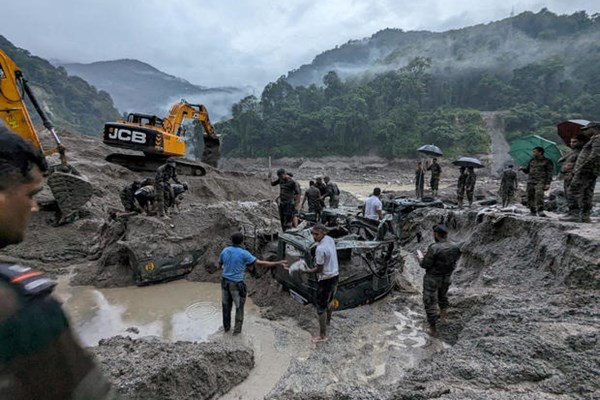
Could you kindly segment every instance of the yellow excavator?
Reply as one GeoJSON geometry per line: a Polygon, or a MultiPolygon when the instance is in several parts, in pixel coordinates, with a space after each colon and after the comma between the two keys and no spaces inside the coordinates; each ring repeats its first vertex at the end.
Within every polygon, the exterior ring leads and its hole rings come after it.
{"type": "Polygon", "coordinates": [[[201,164],[184,158],[186,154],[186,129],[183,125],[184,120],[189,119],[200,121],[204,129],[204,148],[201,161],[216,168],[220,154],[220,141],[209,119],[208,112],[205,106],[200,104],[191,104],[183,99],[171,106],[168,116],[163,119],[153,115],[134,113],[128,114],[127,119],[105,124],[103,135],[103,142],[108,145],[125,149],[144,152],[143,156],[130,154],[118,153],[110,154],[106,159],[110,162],[119,164],[135,171],[146,171],[153,172],[170,157],[175,157],[178,173],[182,175],[193,175],[200,176],[205,175],[206,170],[201,164]]]}
{"type": "Polygon", "coordinates": [[[65,148],[56,132],[55,128],[39,104],[21,70],[4,51],[0,48],[0,118],[8,128],[16,133],[29,142],[46,156],[59,154],[60,164],[50,166],[47,183],[56,201],[58,208],[57,224],[68,222],[73,219],[79,209],[91,198],[93,190],[91,183],[84,177],[71,165],[67,161],[65,148]],[[43,148],[39,137],[35,129],[25,104],[25,95],[29,99],[40,117],[44,126],[51,134],[57,146],[47,149],[43,148]]]}

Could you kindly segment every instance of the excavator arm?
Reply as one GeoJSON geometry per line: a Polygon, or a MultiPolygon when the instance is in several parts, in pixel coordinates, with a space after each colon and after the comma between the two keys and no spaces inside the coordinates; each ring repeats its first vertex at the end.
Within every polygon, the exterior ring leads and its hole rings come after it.
{"type": "Polygon", "coordinates": [[[58,205],[61,214],[57,223],[66,222],[82,206],[89,200],[92,194],[92,185],[68,163],[66,158],[65,149],[60,140],[53,125],[38,102],[19,67],[0,48],[0,118],[6,125],[10,129],[29,142],[46,156],[58,153],[60,158],[60,165],[50,167],[51,173],[47,181],[58,205]],[[53,136],[56,146],[48,149],[44,149],[34,127],[29,113],[26,107],[24,99],[25,94],[32,103],[44,125],[53,136]]]}
{"type": "Polygon", "coordinates": [[[199,104],[197,105],[191,104],[182,99],[179,103],[174,104],[170,109],[168,117],[162,122],[167,132],[174,135],[178,133],[181,128],[182,124],[185,119],[190,119],[199,121],[202,125],[204,130],[204,147],[202,157],[202,161],[217,168],[218,161],[220,157],[220,140],[216,133],[214,128],[210,121],[207,109],[204,105],[199,104]]]}

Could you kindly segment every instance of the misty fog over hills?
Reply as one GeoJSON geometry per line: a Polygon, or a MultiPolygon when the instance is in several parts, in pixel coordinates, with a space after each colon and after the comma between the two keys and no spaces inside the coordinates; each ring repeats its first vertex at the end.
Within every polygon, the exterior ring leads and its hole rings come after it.
{"type": "Polygon", "coordinates": [[[116,107],[121,112],[137,112],[155,114],[161,116],[166,114],[171,104],[182,99],[195,104],[200,103],[206,105],[213,120],[218,121],[230,114],[230,108],[232,104],[249,93],[249,89],[230,87],[209,88],[193,84],[184,79],[167,74],[141,61],[130,59],[103,61],[86,64],[76,63],[59,64],[66,69],[69,74],[79,76],[97,88],[110,93],[116,107]]]}
{"type": "Polygon", "coordinates": [[[317,55],[312,62],[288,73],[287,80],[293,85],[323,84],[323,76],[333,69],[342,79],[364,73],[373,74],[401,68],[417,57],[427,57],[432,59],[430,73],[452,75],[476,73],[484,71],[508,75],[515,69],[555,56],[564,57],[567,65],[572,67],[581,54],[597,52],[600,41],[600,31],[592,25],[585,12],[576,13],[571,16],[557,16],[544,8],[538,13],[527,12],[499,21],[438,33],[426,31],[404,31],[400,29],[384,29],[367,38],[360,40],[352,40],[336,48],[317,55]]]}

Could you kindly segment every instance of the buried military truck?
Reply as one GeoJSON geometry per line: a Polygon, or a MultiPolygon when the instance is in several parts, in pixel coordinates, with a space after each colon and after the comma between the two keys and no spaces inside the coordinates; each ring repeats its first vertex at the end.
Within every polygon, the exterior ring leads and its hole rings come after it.
{"type": "MultiPolygon", "coordinates": [[[[332,305],[333,310],[338,311],[370,303],[384,297],[392,290],[394,282],[394,273],[400,265],[400,252],[395,240],[381,241],[364,240],[361,236],[351,234],[334,239],[339,263],[339,283],[332,305]]],[[[301,273],[295,266],[303,263],[309,268],[313,268],[317,243],[312,240],[309,228],[298,232],[280,234],[278,241],[278,259],[285,259],[289,261],[290,268],[278,267],[273,270],[274,277],[290,294],[293,299],[305,305],[316,303],[317,283],[316,275],[301,273]]]]}

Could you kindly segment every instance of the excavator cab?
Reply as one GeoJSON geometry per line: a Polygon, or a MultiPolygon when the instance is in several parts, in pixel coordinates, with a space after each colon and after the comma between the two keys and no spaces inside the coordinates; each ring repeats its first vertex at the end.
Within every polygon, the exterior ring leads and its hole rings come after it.
{"type": "Polygon", "coordinates": [[[67,161],[64,147],[52,124],[39,104],[22,72],[14,62],[0,49],[0,119],[9,129],[28,141],[46,156],[58,153],[60,160],[59,164],[50,166],[50,172],[47,182],[56,201],[59,211],[56,223],[60,224],[71,221],[78,211],[92,196],[92,184],[71,165],[67,161]],[[55,147],[44,149],[32,122],[24,100],[26,95],[36,110],[46,128],[51,134],[56,144],[55,147]]]}

